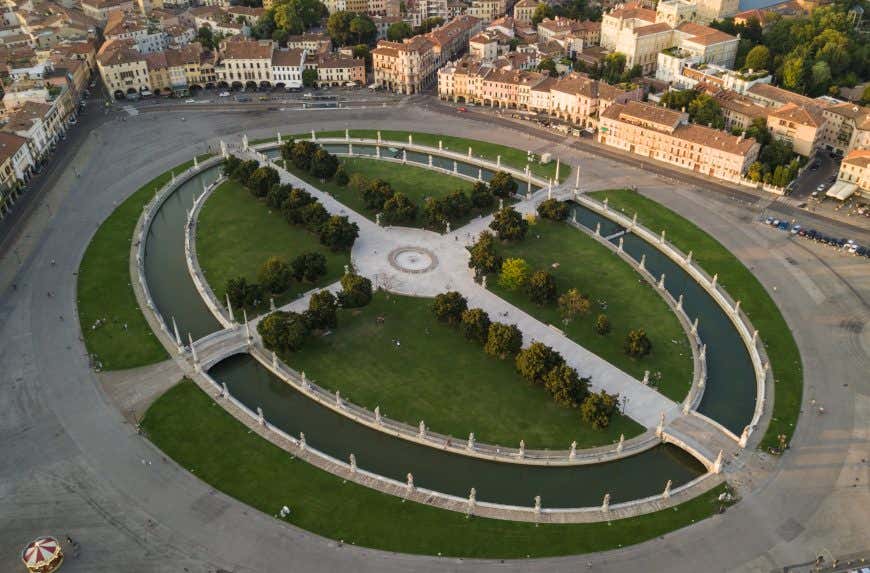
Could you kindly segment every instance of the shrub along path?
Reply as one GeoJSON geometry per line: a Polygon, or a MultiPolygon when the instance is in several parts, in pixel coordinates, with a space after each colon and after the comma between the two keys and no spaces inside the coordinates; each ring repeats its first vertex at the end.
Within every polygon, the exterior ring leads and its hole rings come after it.
{"type": "Polygon", "coordinates": [[[278,210],[270,209],[264,202],[256,198],[239,183],[228,181],[219,186],[208,199],[202,209],[197,226],[197,252],[200,265],[218,299],[224,301],[227,280],[243,275],[250,284],[258,282],[258,270],[269,257],[277,256],[289,263],[300,254],[314,252],[324,254],[327,262],[327,274],[314,283],[293,281],[290,288],[275,299],[276,305],[280,306],[313,288],[336,282],[344,272],[344,266],[350,262],[350,255],[348,251],[335,252],[320,244],[318,237],[301,226],[288,223],[278,210]]]}
{"type": "MultiPolygon", "coordinates": [[[[101,366],[101,370],[118,370],[143,366],[164,360],[169,356],[148,325],[139,307],[131,284],[130,269],[130,252],[134,230],[145,205],[161,187],[170,181],[172,172],[179,173],[194,164],[192,160],[161,174],[140,188],[121,204],[101,225],[90,242],[79,268],[77,287],[77,299],[79,320],[87,350],[101,366]]],[[[201,161],[209,156],[203,155],[197,158],[201,161]]]]}
{"type": "Polygon", "coordinates": [[[285,504],[291,508],[290,523],[320,535],[358,545],[396,552],[476,558],[518,558],[556,556],[614,549],[641,542],[689,525],[713,515],[719,506],[716,499],[724,490],[724,485],[674,508],[629,519],[590,524],[544,525],[477,518],[467,519],[461,514],[403,500],[343,480],[297,459],[248,430],[214,402],[191,381],[184,380],[157,400],[146,413],[141,425],[149,438],[170,457],[208,484],[270,515],[274,515],[285,504]]]}
{"type": "Polygon", "coordinates": [[[579,408],[558,407],[544,387],[532,386],[516,373],[513,359],[502,361],[485,354],[482,345],[465,339],[458,329],[437,322],[431,310],[432,300],[394,295],[378,292],[367,307],[339,311],[339,327],[326,336],[310,337],[301,351],[283,354],[282,359],[295,369],[302,370],[320,385],[333,391],[337,389],[349,400],[372,410],[379,405],[383,415],[416,426],[422,419],[434,431],[452,435],[463,441],[473,430],[478,441],[517,447],[522,438],[530,449],[567,449],[575,439],[580,448],[610,444],[618,440],[621,432],[628,438],[642,433],[643,427],[627,417],[615,414],[607,430],[596,430],[582,421],[579,408]]]}
{"type": "Polygon", "coordinates": [[[645,370],[651,370],[651,382],[658,387],[662,394],[679,403],[688,393],[693,377],[693,357],[685,332],[671,309],[654,288],[626,263],[590,237],[568,225],[539,217],[529,230],[524,240],[498,244],[497,252],[504,257],[523,258],[533,270],[545,270],[554,276],[559,295],[574,287],[589,297],[592,303],[589,313],[574,318],[567,326],[563,323],[556,303],[542,306],[532,302],[523,290],[512,291],[500,286],[496,276],[490,276],[487,281],[493,292],[541,321],[561,328],[569,338],[639,380],[643,378],[645,370]],[[651,354],[641,358],[632,358],[623,351],[623,343],[628,332],[633,329],[644,329],[652,344],[651,354]],[[606,314],[610,321],[611,332],[603,336],[596,333],[592,325],[600,312],[606,314]]]}
{"type": "Polygon", "coordinates": [[[630,190],[610,190],[591,193],[594,198],[601,200],[608,197],[610,206],[630,214],[637,212],[639,222],[658,234],[664,228],[667,232],[668,240],[685,252],[692,250],[695,259],[708,273],[718,273],[720,281],[735,300],[741,300],[742,308],[760,333],[768,354],[776,381],[772,419],[759,447],[779,447],[778,436],[782,434],[789,441],[794,431],[800,411],[803,376],[800,353],[789,328],[776,305],[759,281],[736,257],[716,240],[688,220],[650,199],[630,190]]]}

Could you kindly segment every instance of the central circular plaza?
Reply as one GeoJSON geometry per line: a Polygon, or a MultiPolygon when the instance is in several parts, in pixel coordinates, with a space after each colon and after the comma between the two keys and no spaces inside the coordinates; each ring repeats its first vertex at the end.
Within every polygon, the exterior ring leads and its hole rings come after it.
{"type": "Polygon", "coordinates": [[[437,267],[438,260],[435,254],[428,250],[420,247],[400,247],[390,252],[388,256],[388,260],[393,267],[403,272],[415,274],[427,273],[437,267]]]}

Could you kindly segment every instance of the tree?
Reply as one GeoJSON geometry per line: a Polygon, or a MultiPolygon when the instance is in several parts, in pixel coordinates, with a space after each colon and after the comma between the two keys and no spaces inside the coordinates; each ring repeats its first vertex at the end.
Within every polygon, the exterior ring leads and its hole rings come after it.
{"type": "Polygon", "coordinates": [[[556,299],[557,291],[555,280],[551,274],[543,270],[538,270],[531,274],[526,284],[526,292],[530,299],[537,304],[542,305],[550,303],[556,299]]]}
{"type": "Polygon", "coordinates": [[[571,320],[581,314],[585,314],[589,311],[591,304],[588,296],[581,294],[576,288],[572,288],[561,295],[558,299],[558,306],[561,315],[566,322],[571,320]]]}
{"type": "Polygon", "coordinates": [[[335,183],[341,186],[347,186],[349,182],[349,177],[343,164],[339,164],[335,172],[334,179],[335,183]]]}
{"type": "Polygon", "coordinates": [[[683,90],[673,90],[669,91],[663,96],[661,101],[670,109],[683,110],[687,109],[693,100],[697,97],[698,93],[693,89],[687,89],[683,90]]]}
{"type": "Polygon", "coordinates": [[[748,178],[752,181],[757,182],[761,181],[763,174],[763,164],[758,161],[754,161],[749,167],[747,173],[748,178]]]}
{"type": "Polygon", "coordinates": [[[489,231],[483,231],[470,249],[470,254],[469,267],[474,269],[479,274],[497,272],[501,269],[502,263],[502,258],[495,252],[495,236],[489,231]]]}
{"type": "Polygon", "coordinates": [[[520,213],[510,207],[506,207],[496,212],[489,226],[495,231],[499,239],[504,240],[516,240],[523,239],[528,229],[528,222],[522,217],[520,213]]]}
{"type": "Polygon", "coordinates": [[[235,175],[240,166],[242,162],[237,156],[233,155],[229,155],[225,161],[223,165],[222,170],[223,175],[231,179],[235,179],[235,175]]]}
{"type": "Polygon", "coordinates": [[[302,222],[302,210],[305,206],[318,202],[310,193],[302,189],[293,188],[287,198],[281,206],[282,214],[287,221],[292,224],[297,224],[302,222]]]}
{"type": "Polygon", "coordinates": [[[478,181],[473,185],[470,197],[471,203],[475,208],[484,209],[492,207],[495,202],[495,198],[485,183],[478,181]]]}
{"type": "Polygon", "coordinates": [[[605,56],[602,71],[602,79],[611,84],[620,81],[624,72],[626,63],[626,58],[625,54],[618,52],[613,52],[605,56]]]}
{"type": "Polygon", "coordinates": [[[607,335],[610,331],[611,327],[609,319],[606,314],[602,314],[604,313],[598,315],[595,321],[594,326],[595,331],[600,335],[607,335]]]}
{"type": "Polygon", "coordinates": [[[430,197],[426,201],[423,207],[422,215],[424,227],[433,230],[440,232],[444,232],[446,223],[449,219],[445,203],[442,199],[435,199],[430,197]]]}
{"type": "Polygon", "coordinates": [[[557,77],[558,73],[556,67],[556,63],[550,58],[544,58],[538,63],[537,70],[540,72],[547,72],[550,77],[557,77]]]}
{"type": "Polygon", "coordinates": [[[279,293],[284,291],[290,286],[292,279],[292,275],[290,268],[286,262],[278,257],[273,256],[266,260],[261,267],[258,273],[258,279],[265,289],[270,293],[279,293]]]}
{"type": "Polygon", "coordinates": [[[419,26],[414,29],[414,35],[425,34],[440,26],[444,23],[444,18],[436,16],[424,19],[419,26]]]}
{"type": "Polygon", "coordinates": [[[557,404],[567,406],[574,406],[583,402],[588,393],[588,384],[589,380],[580,378],[575,369],[565,364],[561,364],[556,366],[544,375],[543,382],[544,386],[551,394],[557,404]]]}
{"type": "Polygon", "coordinates": [[[470,198],[461,190],[456,190],[439,200],[443,205],[443,209],[447,216],[448,220],[452,221],[463,217],[471,211],[472,205],[470,198]]]}
{"type": "Polygon", "coordinates": [[[313,282],[326,274],[327,270],[326,259],[323,254],[315,252],[310,252],[301,254],[294,258],[290,265],[293,278],[299,281],[313,282]]]}
{"type": "Polygon", "coordinates": [[[365,44],[370,45],[377,39],[377,29],[373,21],[368,15],[362,14],[356,14],[349,24],[349,40],[348,44],[365,44]]]}
{"type": "Polygon", "coordinates": [[[231,305],[236,309],[240,309],[245,308],[250,309],[256,306],[261,298],[262,294],[260,286],[255,283],[248,283],[244,277],[231,278],[227,281],[225,290],[231,305]]]}
{"type": "Polygon", "coordinates": [[[387,40],[394,42],[401,42],[403,39],[412,37],[412,30],[409,24],[403,21],[399,21],[390,25],[387,30],[387,40]]]}
{"type": "Polygon", "coordinates": [[[418,208],[404,193],[396,193],[383,204],[383,217],[387,225],[391,224],[411,223],[416,219],[418,208]]]}
{"type": "Polygon", "coordinates": [[[352,57],[364,60],[367,69],[371,69],[372,65],[372,57],[371,50],[368,45],[364,44],[358,44],[352,48],[352,57]]]}
{"type": "Polygon", "coordinates": [[[499,171],[493,175],[489,183],[489,188],[492,194],[501,198],[509,198],[517,192],[518,184],[510,173],[502,171],[499,171]]]}
{"type": "Polygon", "coordinates": [[[311,232],[318,232],[323,224],[329,219],[330,215],[323,205],[319,202],[315,201],[300,208],[297,213],[300,222],[311,232]]]}
{"type": "Polygon", "coordinates": [[[349,44],[351,35],[350,28],[350,22],[355,18],[355,13],[347,11],[336,11],[330,15],[327,21],[326,29],[334,44],[338,46],[344,46],[349,44]]]}
{"type": "Polygon", "coordinates": [[[534,384],[543,385],[545,375],[554,368],[565,363],[564,359],[559,353],[548,346],[540,342],[533,342],[532,344],[518,353],[515,360],[515,365],[518,373],[529,382],[534,384]]]}
{"type": "Polygon", "coordinates": [[[524,259],[518,258],[507,258],[502,264],[498,282],[500,286],[509,290],[516,290],[525,286],[529,279],[530,271],[529,265],[524,259]]]}
{"type": "Polygon", "coordinates": [[[767,145],[771,141],[772,137],[767,127],[766,118],[760,117],[752,120],[751,124],[747,128],[744,135],[748,138],[754,138],[762,147],[767,145]]]}
{"type": "Polygon", "coordinates": [[[309,331],[304,315],[293,312],[277,311],[267,316],[264,320],[258,323],[257,329],[263,339],[264,344],[268,349],[278,351],[297,351],[302,347],[309,331]]]}
{"type": "Polygon", "coordinates": [[[630,330],[624,342],[624,352],[630,356],[638,358],[647,355],[651,351],[652,347],[651,341],[648,338],[643,329],[637,329],[633,330],[630,330]]]}
{"type": "Polygon", "coordinates": [[[569,207],[567,202],[554,199],[547,199],[540,203],[537,208],[537,212],[541,217],[559,221],[564,220],[567,216],[569,211],[569,207]]]}
{"type": "Polygon", "coordinates": [[[369,183],[368,179],[364,174],[360,173],[354,173],[350,175],[348,183],[348,187],[357,192],[361,193],[368,187],[369,183]]]}
{"type": "Polygon", "coordinates": [[[306,28],[305,24],[301,17],[296,11],[290,1],[275,5],[273,9],[275,26],[279,29],[287,32],[290,34],[301,34],[306,28]]]}
{"type": "Polygon", "coordinates": [[[274,186],[280,184],[280,178],[278,173],[273,167],[264,166],[257,169],[252,173],[248,181],[248,190],[256,197],[261,198],[265,197],[274,186]]]}
{"type": "Polygon", "coordinates": [[[484,310],[477,308],[464,310],[461,316],[460,331],[466,339],[477,341],[482,344],[486,343],[491,322],[489,316],[484,310]]]}
{"type": "Polygon", "coordinates": [[[770,50],[765,45],[755,45],[747,54],[744,63],[744,67],[756,71],[769,69],[771,58],[770,50]]]}
{"type": "Polygon", "coordinates": [[[317,70],[312,68],[304,69],[301,74],[302,78],[303,86],[308,88],[315,87],[317,82],[318,76],[317,70]]]}
{"type": "Polygon", "coordinates": [[[724,115],[718,102],[712,97],[706,94],[699,94],[689,105],[688,109],[691,120],[695,123],[712,127],[718,129],[722,129],[725,124],[724,115]]]}
{"type": "Polygon", "coordinates": [[[537,6],[534,11],[532,15],[531,20],[532,24],[537,27],[539,23],[546,19],[550,19],[554,18],[555,14],[554,10],[550,5],[546,3],[542,3],[537,6]]]}
{"type": "Polygon", "coordinates": [[[811,74],[813,89],[815,93],[825,93],[832,78],[830,66],[826,61],[820,60],[813,64],[811,70],[811,74]]]}
{"type": "Polygon", "coordinates": [[[332,154],[321,147],[315,151],[312,157],[310,169],[311,174],[317,178],[325,180],[331,178],[335,173],[338,168],[339,162],[336,156],[332,154]]]}
{"type": "Polygon", "coordinates": [[[311,295],[306,316],[308,324],[311,329],[321,330],[337,327],[337,299],[329,290],[322,290],[311,295]]]}
{"type": "Polygon", "coordinates": [[[786,59],[782,66],[780,75],[782,83],[782,87],[789,90],[802,92],[805,86],[806,68],[806,63],[804,58],[798,55],[794,55],[786,59]]]}
{"type": "Polygon", "coordinates": [[[432,308],[433,313],[438,321],[454,326],[459,324],[462,319],[463,312],[467,310],[467,300],[459,292],[453,291],[436,295],[432,308]]]}
{"type": "Polygon", "coordinates": [[[213,50],[216,46],[214,42],[214,36],[211,27],[203,25],[198,29],[195,41],[199,42],[203,48],[209,50],[213,50]]]}
{"type": "Polygon", "coordinates": [[[341,277],[342,290],[337,297],[343,308],[356,308],[365,306],[371,301],[372,295],[372,285],[370,280],[357,274],[347,273],[341,277]]]}
{"type": "Polygon", "coordinates": [[[866,85],[862,93],[861,102],[862,104],[866,105],[870,104],[870,85],[866,85]]]}
{"type": "Polygon", "coordinates": [[[583,401],[581,405],[581,413],[582,419],[596,429],[602,429],[608,427],[612,416],[616,411],[618,405],[619,395],[615,394],[612,395],[601,389],[600,393],[590,393],[583,401]]]}
{"type": "Polygon", "coordinates": [[[503,360],[509,356],[514,355],[519,351],[522,345],[522,335],[518,328],[513,324],[509,325],[498,322],[493,322],[490,326],[487,335],[487,339],[484,348],[485,352],[491,356],[495,356],[503,360]]]}
{"type": "Polygon", "coordinates": [[[282,185],[274,185],[269,191],[266,197],[266,202],[269,207],[275,209],[280,209],[281,207],[289,197],[292,190],[292,186],[288,184],[282,185]]]}
{"type": "Polygon", "coordinates": [[[359,228],[357,224],[349,221],[348,217],[333,215],[320,226],[319,233],[320,242],[334,251],[349,250],[352,246],[359,234],[359,228]]]}
{"type": "Polygon", "coordinates": [[[794,155],[793,144],[787,141],[778,139],[773,140],[762,149],[759,155],[760,160],[769,166],[782,165],[789,163],[794,155]]]}
{"type": "Polygon", "coordinates": [[[291,156],[290,158],[294,166],[307,172],[311,170],[311,164],[315,153],[319,147],[316,143],[309,141],[302,140],[294,143],[291,152],[291,156]]]}
{"type": "Polygon", "coordinates": [[[363,200],[367,208],[371,210],[375,210],[379,211],[383,209],[385,202],[393,196],[395,192],[389,183],[381,179],[377,178],[370,181],[363,191],[363,200]]]}

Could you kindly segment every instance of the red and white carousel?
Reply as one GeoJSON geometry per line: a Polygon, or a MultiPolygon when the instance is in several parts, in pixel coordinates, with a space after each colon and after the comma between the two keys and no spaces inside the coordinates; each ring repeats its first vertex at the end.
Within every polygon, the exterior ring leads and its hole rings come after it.
{"type": "Polygon", "coordinates": [[[58,570],[61,566],[63,562],[63,552],[60,544],[57,539],[49,536],[44,536],[36,539],[29,544],[22,552],[22,560],[30,573],[52,573],[58,570]]]}

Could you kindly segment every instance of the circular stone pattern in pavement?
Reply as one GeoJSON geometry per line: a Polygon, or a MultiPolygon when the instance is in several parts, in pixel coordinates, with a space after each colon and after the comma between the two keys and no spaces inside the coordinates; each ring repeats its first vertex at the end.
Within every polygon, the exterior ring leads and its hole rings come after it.
{"type": "Polygon", "coordinates": [[[420,247],[400,247],[390,252],[388,258],[391,265],[398,270],[403,272],[417,274],[428,272],[438,266],[438,260],[435,254],[428,250],[420,247]]]}

